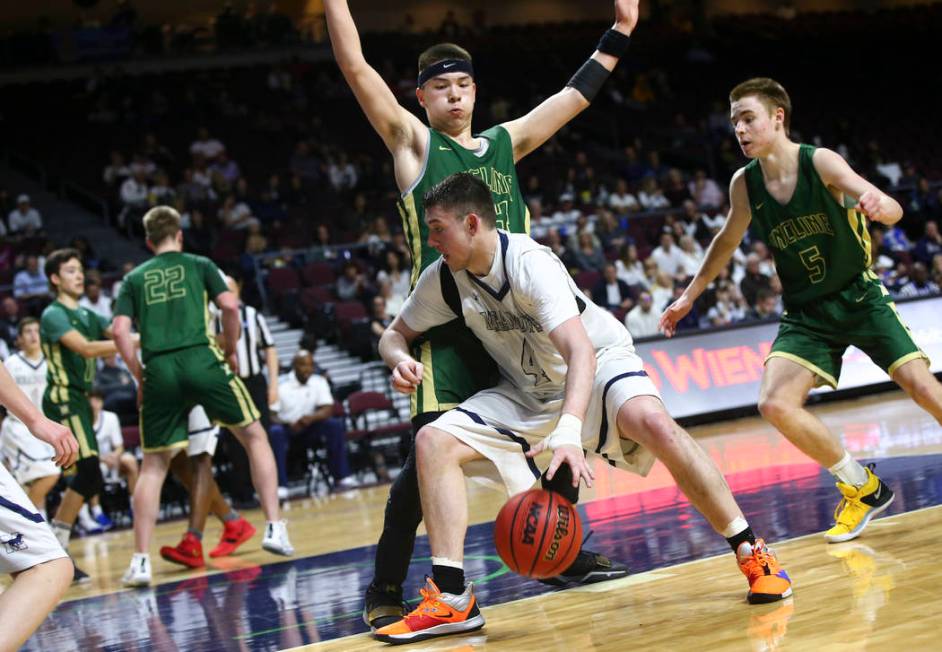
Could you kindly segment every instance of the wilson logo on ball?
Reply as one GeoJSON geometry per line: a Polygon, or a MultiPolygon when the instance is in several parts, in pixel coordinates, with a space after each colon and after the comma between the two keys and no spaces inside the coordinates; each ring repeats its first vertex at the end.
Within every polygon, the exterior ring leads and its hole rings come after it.
{"type": "Polygon", "coordinates": [[[568,505],[559,505],[557,509],[557,523],[554,531],[553,540],[543,558],[548,561],[554,560],[559,549],[561,541],[568,538],[571,523],[570,508],[568,505]]]}

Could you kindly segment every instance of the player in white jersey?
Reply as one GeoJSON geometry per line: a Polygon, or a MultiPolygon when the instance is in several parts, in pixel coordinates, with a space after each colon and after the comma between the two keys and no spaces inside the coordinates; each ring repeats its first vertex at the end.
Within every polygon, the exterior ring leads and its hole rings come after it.
{"type": "Polygon", "coordinates": [[[663,462],[691,502],[729,543],[750,583],[749,602],[771,602],[791,595],[791,582],[761,539],[756,539],[718,469],[700,447],[670,418],[623,325],[579,290],[556,255],[527,236],[498,231],[489,187],[467,172],[447,177],[424,196],[430,244],[443,255],[422,273],[413,292],[380,342],[380,354],[393,370],[392,381],[396,389],[410,394],[422,380],[422,365],[410,355],[410,345],[423,331],[461,316],[499,366],[503,378],[495,388],[483,390],[421,430],[415,438],[422,508],[432,554],[433,577],[423,591],[424,600],[411,616],[375,631],[380,640],[399,643],[476,629],[484,624],[470,585],[464,586],[463,544],[467,523],[464,475],[501,483],[511,495],[529,488],[541,474],[533,458],[544,451],[554,451],[546,473],[552,478],[562,463],[571,467],[574,486],[582,480],[591,487],[592,473],[583,451],[598,455],[615,465],[645,475],[656,457],[663,462]]]}
{"type": "MultiPolygon", "coordinates": [[[[26,488],[26,493],[39,513],[46,517],[45,506],[46,496],[59,479],[61,472],[53,460],[55,451],[47,444],[34,437],[24,423],[12,414],[8,414],[0,430],[0,454],[18,483],[26,488]]],[[[47,364],[42,353],[38,322],[35,318],[27,317],[19,322],[17,342],[18,351],[5,360],[4,364],[16,383],[36,406],[41,409],[42,397],[46,387],[47,364]]]]}
{"type": "MultiPolygon", "coordinates": [[[[4,466],[0,463],[0,573],[10,573],[14,582],[0,594],[0,650],[18,650],[55,606],[73,580],[73,565],[43,517],[35,511],[32,503],[4,466]]],[[[0,402],[38,439],[52,446],[52,460],[61,467],[71,466],[77,459],[78,443],[68,428],[45,417],[42,412],[16,384],[4,365],[0,365],[0,402]]]]}

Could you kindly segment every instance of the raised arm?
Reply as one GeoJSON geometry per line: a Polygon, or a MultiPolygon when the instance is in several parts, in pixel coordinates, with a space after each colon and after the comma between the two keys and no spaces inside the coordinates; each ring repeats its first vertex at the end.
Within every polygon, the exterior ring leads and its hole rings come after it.
{"type": "Polygon", "coordinates": [[[606,53],[597,49],[564,88],[544,101],[521,118],[502,124],[510,135],[513,145],[515,163],[541,145],[588,106],[607,77],[618,63],[619,57],[627,46],[627,38],[633,31],[639,16],[639,0],[615,0],[615,22],[610,31],[618,34],[606,33],[599,45],[606,53]]]}
{"type": "Polygon", "coordinates": [[[372,126],[383,140],[390,152],[394,154],[403,150],[410,150],[420,157],[424,152],[427,133],[421,121],[400,105],[386,83],[374,68],[367,63],[363,55],[359,36],[346,0],[324,0],[326,18],[332,49],[339,68],[372,126]]]}
{"type": "Polygon", "coordinates": [[[723,227],[710,244],[700,268],[682,295],[665,310],[660,319],[659,327],[666,336],[671,337],[675,332],[677,323],[687,315],[700,295],[727,264],[742,240],[751,220],[751,214],[745,180],[744,169],[740,169],[734,175],[730,183],[730,209],[723,227]]]}
{"type": "Polygon", "coordinates": [[[874,185],[856,173],[840,155],[829,149],[817,148],[813,156],[813,163],[820,177],[829,188],[836,189],[856,202],[858,210],[862,211],[869,219],[892,226],[902,218],[903,210],[900,204],[894,199],[881,191],[874,185]]]}

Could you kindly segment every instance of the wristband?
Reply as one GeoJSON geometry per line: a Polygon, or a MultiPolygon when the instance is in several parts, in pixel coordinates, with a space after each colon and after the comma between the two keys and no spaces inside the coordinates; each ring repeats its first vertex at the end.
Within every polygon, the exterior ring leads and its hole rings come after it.
{"type": "Polygon", "coordinates": [[[558,448],[565,445],[570,445],[582,449],[582,443],[581,433],[582,429],[582,420],[575,416],[564,412],[560,417],[555,428],[551,434],[547,437],[546,442],[547,447],[555,451],[558,448]]]}
{"type": "Polygon", "coordinates": [[[572,87],[580,93],[587,101],[592,102],[611,72],[593,58],[589,58],[579,69],[566,85],[572,87]]]}
{"type": "Polygon", "coordinates": [[[614,29],[608,29],[601,38],[597,46],[597,51],[620,58],[627,52],[630,41],[630,37],[614,29]]]}

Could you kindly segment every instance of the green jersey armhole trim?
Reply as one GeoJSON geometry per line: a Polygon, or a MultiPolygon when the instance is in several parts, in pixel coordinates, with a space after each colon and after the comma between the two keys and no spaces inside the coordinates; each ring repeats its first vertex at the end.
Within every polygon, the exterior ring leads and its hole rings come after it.
{"type": "Polygon", "coordinates": [[[428,137],[423,159],[422,166],[418,175],[406,190],[402,191],[400,197],[403,200],[410,195],[421,182],[423,179],[426,173],[429,161],[432,141],[432,130],[430,127],[426,127],[428,137]]]}

